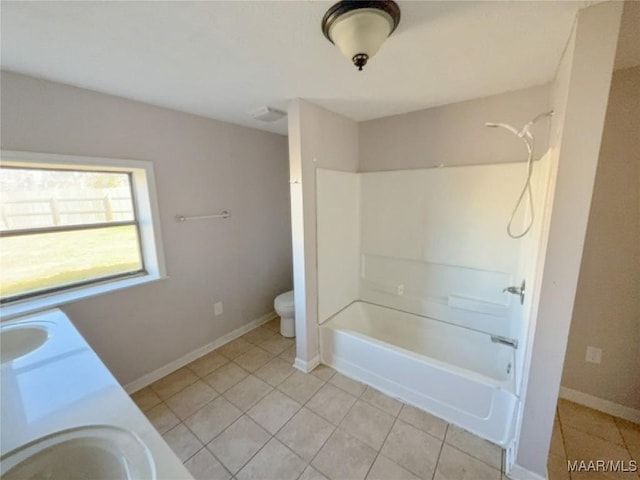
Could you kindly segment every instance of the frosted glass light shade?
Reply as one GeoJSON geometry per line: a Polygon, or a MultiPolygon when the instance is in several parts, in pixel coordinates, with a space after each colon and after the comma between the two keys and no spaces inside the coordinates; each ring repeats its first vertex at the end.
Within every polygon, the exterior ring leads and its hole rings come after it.
{"type": "Polygon", "coordinates": [[[364,54],[369,58],[373,57],[380,47],[389,35],[393,27],[393,21],[389,15],[382,11],[374,9],[358,9],[346,14],[335,22],[331,27],[329,31],[329,35],[334,43],[347,58],[352,59],[355,55],[364,54]]]}
{"type": "Polygon", "coordinates": [[[355,66],[360,70],[377,51],[385,40],[396,28],[400,20],[400,9],[394,0],[342,0],[335,4],[326,12],[322,22],[322,31],[326,38],[337,46],[346,57],[352,60],[355,66]]]}

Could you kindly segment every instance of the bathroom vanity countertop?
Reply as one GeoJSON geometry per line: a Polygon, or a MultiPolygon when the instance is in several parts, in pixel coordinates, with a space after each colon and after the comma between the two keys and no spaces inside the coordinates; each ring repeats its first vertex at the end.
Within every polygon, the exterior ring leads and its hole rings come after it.
{"type": "Polygon", "coordinates": [[[29,325],[47,328],[49,338],[42,346],[23,356],[1,364],[1,413],[0,454],[3,455],[27,443],[44,436],[62,430],[85,425],[109,425],[119,427],[135,434],[143,441],[153,456],[157,479],[193,479],[185,467],[116,380],[62,311],[55,309],[1,323],[3,329],[16,325],[29,325]]]}

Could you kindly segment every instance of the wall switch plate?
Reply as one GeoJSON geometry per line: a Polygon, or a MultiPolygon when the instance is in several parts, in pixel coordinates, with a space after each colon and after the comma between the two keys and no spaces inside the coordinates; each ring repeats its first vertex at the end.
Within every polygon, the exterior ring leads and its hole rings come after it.
{"type": "Polygon", "coordinates": [[[405,288],[403,284],[401,284],[397,286],[397,295],[399,296],[403,296],[404,294],[404,288],[405,288]]]}
{"type": "Polygon", "coordinates": [[[600,348],[595,347],[591,346],[588,346],[586,350],[586,354],[585,361],[591,363],[599,364],[601,363],[602,353],[602,349],[600,348]]]}
{"type": "Polygon", "coordinates": [[[223,304],[220,300],[220,302],[216,302],[214,305],[214,315],[217,316],[221,315],[223,312],[223,304]]]}

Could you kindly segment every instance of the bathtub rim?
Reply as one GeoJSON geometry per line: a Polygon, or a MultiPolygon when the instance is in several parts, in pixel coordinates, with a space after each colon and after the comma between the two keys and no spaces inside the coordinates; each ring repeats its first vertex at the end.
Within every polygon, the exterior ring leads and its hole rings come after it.
{"type": "Polygon", "coordinates": [[[319,328],[329,328],[333,330],[337,330],[346,331],[358,337],[372,342],[384,348],[393,350],[397,353],[424,361],[441,369],[453,371],[466,377],[492,386],[506,391],[520,398],[516,393],[516,381],[515,374],[517,370],[515,365],[516,359],[516,348],[512,347],[510,351],[511,359],[511,372],[506,379],[500,380],[472,370],[452,364],[424,354],[367,335],[352,329],[336,327],[330,324],[336,317],[354,305],[359,303],[397,312],[440,323],[452,327],[457,327],[478,334],[484,335],[490,338],[492,334],[478,330],[454,324],[429,317],[364,300],[356,299],[345,306],[318,325],[319,328]]]}

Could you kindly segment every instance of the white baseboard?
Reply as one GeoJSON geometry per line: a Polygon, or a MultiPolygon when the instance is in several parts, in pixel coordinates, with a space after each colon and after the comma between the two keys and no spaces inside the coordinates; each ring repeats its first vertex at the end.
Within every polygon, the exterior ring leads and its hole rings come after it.
{"type": "Polygon", "coordinates": [[[561,386],[559,396],[564,399],[586,406],[613,416],[628,420],[635,423],[640,423],[640,410],[622,405],[575,390],[561,386]]]}
{"type": "Polygon", "coordinates": [[[542,476],[531,471],[517,464],[515,464],[512,469],[507,475],[507,478],[514,480],[547,480],[548,476],[542,476]]]}
{"type": "Polygon", "coordinates": [[[123,387],[127,393],[131,394],[141,389],[190,363],[200,357],[232,341],[259,326],[277,317],[276,312],[270,312],[217,339],[212,342],[197,349],[139,378],[127,384],[123,387]]]}
{"type": "Polygon", "coordinates": [[[297,356],[295,360],[293,366],[297,369],[305,373],[310,373],[314,369],[320,364],[320,357],[321,356],[317,355],[307,362],[298,357],[297,356]]]}

